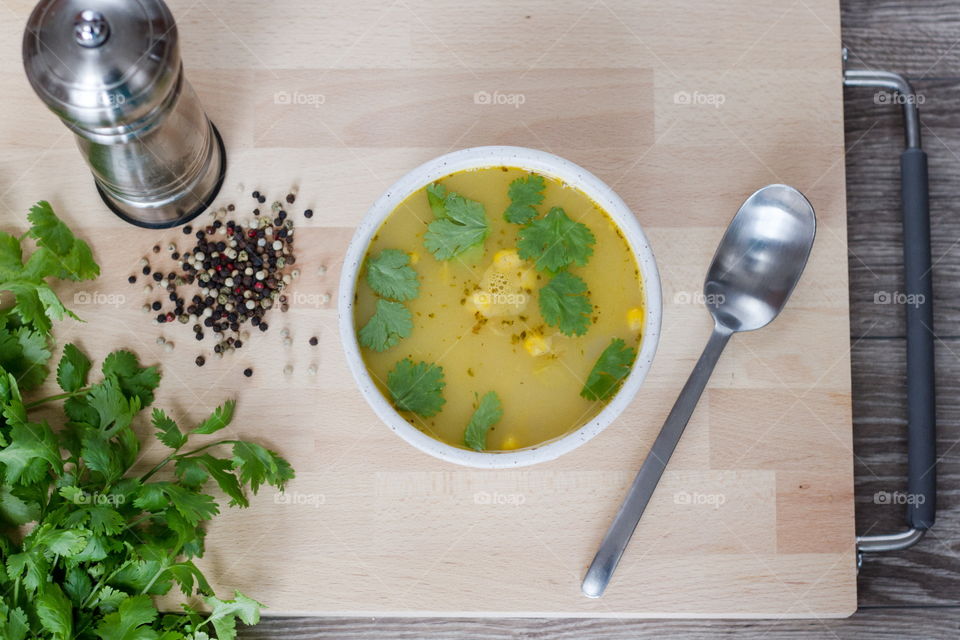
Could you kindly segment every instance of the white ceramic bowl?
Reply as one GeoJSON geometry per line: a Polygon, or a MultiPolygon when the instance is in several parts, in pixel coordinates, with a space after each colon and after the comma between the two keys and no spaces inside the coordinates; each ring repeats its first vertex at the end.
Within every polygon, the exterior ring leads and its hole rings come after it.
{"type": "Polygon", "coordinates": [[[511,468],[551,460],[578,447],[598,434],[619,416],[636,395],[651,365],[658,344],[662,312],[660,280],[654,257],[646,237],[631,210],[614,191],[597,177],[575,164],[552,154],[528,148],[505,146],[487,146],[460,150],[436,158],[410,171],[389,188],[371,207],[359,225],[347,250],[340,281],[338,307],[340,333],[350,368],[363,395],[379,417],[388,427],[417,449],[446,461],[477,468],[511,468]],[[599,413],[576,431],[537,446],[508,452],[479,452],[458,448],[439,441],[418,430],[398,414],[373,381],[362,358],[354,324],[354,296],[365,255],[372,238],[390,213],[411,194],[435,181],[458,171],[497,166],[517,167],[558,179],[582,191],[602,207],[620,227],[636,256],[643,281],[645,312],[645,323],[639,354],[631,371],[619,391],[599,413]]]}

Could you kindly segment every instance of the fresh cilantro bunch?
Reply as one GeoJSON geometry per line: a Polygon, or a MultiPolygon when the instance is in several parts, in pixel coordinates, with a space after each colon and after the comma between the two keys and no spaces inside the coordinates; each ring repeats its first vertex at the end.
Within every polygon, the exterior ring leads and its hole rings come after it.
{"type": "Polygon", "coordinates": [[[142,367],[132,352],[116,351],[103,360],[100,380],[90,384],[91,360],[75,345],[66,345],[56,371],[61,394],[35,400],[23,395],[47,378],[51,321],[68,314],[45,279],[51,277],[78,280],[95,277],[99,271],[86,244],[75,238],[45,202],[30,211],[31,230],[19,238],[0,233],[0,290],[15,293],[14,305],[0,312],[0,546],[0,638],[7,640],[199,640],[236,638],[236,620],[252,625],[259,620],[259,603],[237,592],[232,600],[216,599],[206,578],[192,560],[204,553],[204,524],[219,513],[218,501],[206,491],[215,483],[234,506],[248,506],[247,495],[267,483],[281,490],[294,473],[287,462],[274,452],[254,443],[229,439],[193,444],[194,437],[219,432],[230,423],[235,403],[229,401],[194,428],[185,430],[160,409],[153,409],[152,422],[159,440],[171,450],[155,467],[143,474],[133,472],[142,445],[133,425],[144,409],[151,404],[161,376],[155,367],[142,367]],[[160,616],[152,597],[168,593],[176,586],[186,598],[201,598],[209,613],[184,604],[182,614],[160,616]],[[24,264],[21,241],[35,239],[38,247],[24,264]],[[53,404],[62,403],[62,417],[54,427],[48,422],[53,404]]]}

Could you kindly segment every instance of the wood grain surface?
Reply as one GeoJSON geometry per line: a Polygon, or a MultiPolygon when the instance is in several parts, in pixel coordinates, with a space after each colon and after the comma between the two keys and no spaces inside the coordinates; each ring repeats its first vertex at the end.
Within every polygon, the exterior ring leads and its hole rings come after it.
{"type": "MultiPolygon", "coordinates": [[[[386,612],[396,605],[370,599],[406,586],[408,604],[397,611],[474,612],[477,603],[510,602],[500,613],[843,615],[853,608],[846,254],[837,14],[831,3],[637,3],[481,5],[466,22],[457,3],[352,4],[349,11],[325,10],[304,2],[275,7],[188,1],[171,4],[180,21],[189,77],[226,138],[233,162],[227,187],[285,189],[292,181],[323,216],[303,232],[315,246],[303,273],[329,264],[328,275],[301,283],[306,299],[317,300],[336,286],[336,261],[367,202],[410,166],[453,147],[508,142],[546,148],[585,165],[613,185],[634,208],[654,242],[663,272],[667,323],[657,367],[628,416],[568,460],[512,475],[472,474],[424,460],[378,426],[347,380],[329,308],[295,308],[288,317],[297,334],[320,333],[320,350],[298,349],[279,360],[276,334],[244,356],[258,363],[257,395],[245,394],[239,428],[279,445],[301,471],[300,494],[324,499],[319,509],[265,496],[250,513],[230,515],[210,546],[234,543],[233,556],[212,559],[226,582],[305,603],[306,607],[275,605],[277,611],[386,612]],[[749,335],[728,354],[698,415],[675,463],[674,490],[732,497],[720,510],[684,514],[662,489],[648,521],[676,524],[662,536],[634,540],[636,582],[620,575],[626,605],[600,610],[567,610],[566,590],[576,582],[617,501],[700,348],[707,323],[701,308],[682,303],[696,292],[721,227],[752,187],[781,179],[806,190],[820,213],[821,233],[809,273],[786,315],[765,334],[749,335]],[[525,514],[485,513],[470,502],[478,485],[543,499],[525,514]],[[517,113],[478,109],[474,93],[522,93],[527,100],[517,113]],[[277,374],[288,360],[300,371],[315,361],[322,370],[316,381],[284,382],[277,374]],[[487,552],[468,586],[451,581],[477,547],[487,552]],[[678,104],[678,93],[725,96],[722,106],[678,104]],[[266,544],[273,552],[270,571],[241,565],[266,544]],[[480,523],[455,546],[439,544],[463,523],[480,523]],[[403,568],[371,587],[383,559],[403,568]],[[516,587],[503,588],[496,571],[522,577],[516,587]],[[363,539],[329,536],[343,523],[363,539]],[[524,599],[548,603],[543,610],[524,606],[524,599]],[[500,551],[509,538],[522,540],[519,547],[500,551]],[[734,430],[748,415],[758,423],[734,430]],[[372,464],[387,450],[387,465],[372,464]],[[663,544],[684,554],[663,554],[663,544]]],[[[19,18],[0,27],[7,36],[0,85],[10,88],[0,120],[0,181],[12,216],[33,198],[48,197],[72,220],[103,236],[95,245],[103,261],[122,271],[131,246],[148,248],[154,238],[116,226],[101,212],[65,131],[37,103],[20,76],[14,43],[30,3],[6,1],[5,8],[19,18]]],[[[134,305],[117,309],[89,308],[90,325],[113,323],[110,337],[77,331],[88,348],[122,339],[163,363],[184,414],[192,415],[243,384],[239,362],[220,365],[210,383],[196,384],[192,345],[167,358],[154,347],[134,305]]],[[[874,118],[860,129],[871,161],[890,149],[892,179],[873,189],[882,217],[855,226],[851,185],[851,302],[870,289],[856,289],[855,239],[886,244],[877,254],[893,287],[897,278],[895,140],[878,140],[897,121],[878,107],[874,118]]],[[[638,628],[588,622],[540,624],[546,635],[580,627],[599,637],[636,634],[638,628]]],[[[288,620],[253,633],[301,629],[320,638],[322,624],[288,620]]],[[[485,637],[454,621],[422,623],[457,637],[485,637]]],[[[888,397],[887,444],[896,441],[897,397],[888,397]]],[[[99,293],[130,292],[118,271],[99,293]]],[[[896,335],[896,309],[881,310],[878,315],[896,335]]],[[[402,638],[402,625],[392,622],[381,630],[402,638]]],[[[897,479],[893,460],[882,478],[897,479]]],[[[884,352],[891,367],[898,361],[893,349],[884,352]]],[[[358,622],[356,633],[375,633],[358,622]]]]}

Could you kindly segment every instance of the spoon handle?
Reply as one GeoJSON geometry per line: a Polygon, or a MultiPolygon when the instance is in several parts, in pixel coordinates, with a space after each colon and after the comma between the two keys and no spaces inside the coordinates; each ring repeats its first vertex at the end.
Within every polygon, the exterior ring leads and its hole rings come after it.
{"type": "Polygon", "coordinates": [[[660,479],[669,459],[674,451],[724,348],[733,332],[727,328],[716,325],[704,350],[682,390],[606,534],[581,586],[584,595],[597,599],[603,594],[638,523],[660,479]]]}

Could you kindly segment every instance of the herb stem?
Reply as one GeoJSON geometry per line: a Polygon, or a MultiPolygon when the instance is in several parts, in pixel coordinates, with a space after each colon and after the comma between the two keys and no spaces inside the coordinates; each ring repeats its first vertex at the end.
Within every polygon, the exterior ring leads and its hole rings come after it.
{"type": "Polygon", "coordinates": [[[185,458],[201,452],[205,450],[226,444],[236,444],[242,441],[234,440],[224,440],[211,443],[183,453],[178,453],[179,449],[175,450],[159,462],[143,476],[141,478],[141,482],[145,482],[158,472],[171,461],[185,458]]]}
{"type": "Polygon", "coordinates": [[[81,395],[90,391],[90,386],[76,391],[64,393],[51,396],[39,399],[24,405],[25,409],[30,410],[46,403],[67,399],[81,395]]]}

